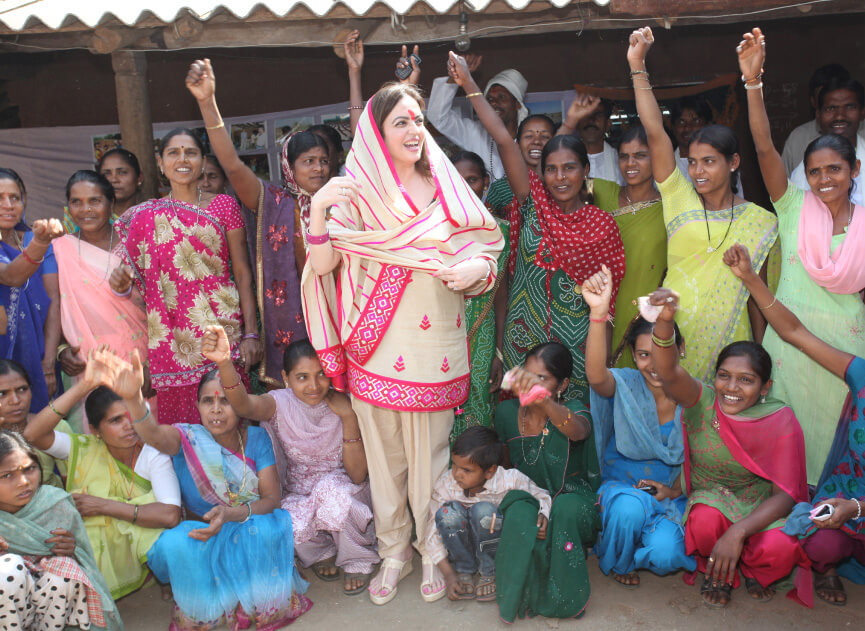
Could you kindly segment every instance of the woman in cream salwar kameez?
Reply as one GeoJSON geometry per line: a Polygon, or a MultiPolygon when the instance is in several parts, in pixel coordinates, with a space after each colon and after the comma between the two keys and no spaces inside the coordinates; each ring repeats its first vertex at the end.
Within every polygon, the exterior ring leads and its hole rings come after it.
{"type": "Polygon", "coordinates": [[[495,221],[424,129],[421,98],[413,86],[394,84],[381,88],[363,110],[346,166],[346,177],[333,178],[312,200],[308,239],[310,256],[302,280],[303,307],[309,333],[325,371],[338,389],[350,389],[365,445],[382,569],[370,586],[371,600],[383,605],[396,595],[398,581],[411,571],[411,511],[417,518],[417,545],[425,570],[420,593],[428,601],[444,594],[444,582],[424,553],[426,520],[433,483],[448,465],[448,436],[454,420],[453,409],[465,401],[470,387],[463,294],[480,294],[494,285],[503,238],[495,221]],[[338,282],[330,273],[338,269],[338,282]]]}

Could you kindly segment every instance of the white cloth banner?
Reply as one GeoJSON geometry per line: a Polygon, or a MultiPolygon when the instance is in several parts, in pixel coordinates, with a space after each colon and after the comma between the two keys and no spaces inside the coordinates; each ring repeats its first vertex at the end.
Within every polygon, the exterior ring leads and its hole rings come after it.
{"type": "MultiPolygon", "coordinates": [[[[62,218],[65,201],[65,185],[71,174],[80,169],[94,169],[97,155],[95,144],[99,143],[103,150],[116,143],[110,138],[120,132],[118,125],[0,129],[0,167],[12,168],[20,174],[27,189],[27,222],[32,225],[35,219],[50,217],[62,218]]],[[[228,118],[224,120],[240,156],[261,176],[276,182],[281,182],[279,159],[281,140],[290,128],[299,125],[304,127],[321,123],[330,124],[339,130],[347,148],[351,139],[347,102],[267,114],[228,118]]],[[[572,91],[540,92],[527,95],[526,104],[533,113],[548,114],[558,123],[574,95],[572,91]]],[[[204,128],[201,120],[154,124],[153,128],[155,140],[176,127],[204,128]]],[[[463,97],[454,102],[468,116],[472,108],[463,97]]]]}

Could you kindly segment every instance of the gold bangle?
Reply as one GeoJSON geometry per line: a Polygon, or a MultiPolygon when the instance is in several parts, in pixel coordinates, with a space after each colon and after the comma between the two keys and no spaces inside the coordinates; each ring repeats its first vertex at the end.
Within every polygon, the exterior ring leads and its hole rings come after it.
{"type": "Polygon", "coordinates": [[[53,404],[53,402],[49,400],[48,405],[52,412],[62,419],[64,415],[57,410],[53,404]]]}
{"type": "Polygon", "coordinates": [[[675,344],[675,334],[668,339],[663,339],[659,338],[652,332],[652,340],[658,347],[665,348],[669,348],[675,344]]]}
{"type": "Polygon", "coordinates": [[[771,303],[765,307],[762,307],[758,305],[758,308],[762,311],[768,310],[770,308],[777,302],[777,297],[775,297],[771,303]]]}
{"type": "Polygon", "coordinates": [[[498,361],[504,362],[504,359],[502,349],[498,348],[495,348],[495,357],[500,360],[498,361]]]}
{"type": "Polygon", "coordinates": [[[466,98],[472,98],[476,96],[483,96],[483,92],[476,92],[472,93],[466,94],[466,98]]]}
{"type": "Polygon", "coordinates": [[[212,126],[206,126],[205,129],[209,131],[216,130],[225,127],[225,123],[221,120],[219,124],[212,126]]]}
{"type": "Polygon", "coordinates": [[[134,511],[133,518],[131,522],[133,524],[135,524],[138,518],[139,510],[139,505],[135,505],[134,507],[134,511]]]}

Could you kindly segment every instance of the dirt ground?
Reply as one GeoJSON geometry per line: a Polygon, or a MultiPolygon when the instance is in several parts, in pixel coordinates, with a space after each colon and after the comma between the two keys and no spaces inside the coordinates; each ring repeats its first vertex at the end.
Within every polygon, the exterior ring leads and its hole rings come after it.
{"type": "MultiPolygon", "coordinates": [[[[759,604],[751,601],[743,587],[734,591],[732,603],[723,611],[709,610],[702,605],[697,588],[684,584],[680,575],[658,577],[646,572],[641,573],[641,587],[630,590],[620,587],[599,571],[595,557],[589,557],[589,568],[593,593],[585,616],[580,620],[559,620],[536,618],[517,622],[514,626],[523,629],[591,629],[595,631],[653,630],[686,631],[702,628],[748,629],[754,631],[825,629],[862,629],[865,618],[865,586],[852,585],[845,580],[849,601],[846,607],[831,606],[818,599],[813,609],[807,609],[778,594],[768,603],[759,604]]],[[[419,595],[420,561],[416,556],[412,574],[400,584],[399,594],[390,604],[381,607],[373,605],[365,595],[351,597],[343,595],[340,582],[324,583],[312,576],[308,595],[314,602],[313,608],[292,625],[290,629],[344,630],[389,629],[412,630],[504,629],[510,627],[498,619],[496,605],[465,601],[453,603],[445,599],[432,604],[425,603],[419,595]]],[[[153,631],[167,629],[172,603],[163,601],[159,587],[150,587],[120,600],[119,607],[127,631],[153,631]]]]}

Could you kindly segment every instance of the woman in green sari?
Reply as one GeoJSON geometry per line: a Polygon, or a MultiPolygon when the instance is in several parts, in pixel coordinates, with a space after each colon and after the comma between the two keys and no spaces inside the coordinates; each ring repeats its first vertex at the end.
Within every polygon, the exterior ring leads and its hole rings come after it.
{"type": "Polygon", "coordinates": [[[615,296],[625,271],[625,256],[618,228],[610,216],[594,205],[586,186],[586,178],[589,174],[589,161],[585,145],[572,135],[555,136],[544,145],[540,156],[541,176],[530,170],[519,148],[492,107],[484,100],[463,58],[452,54],[448,63],[448,73],[467,94],[480,120],[497,144],[514,196],[514,211],[510,215],[509,296],[503,343],[503,361],[506,371],[522,364],[529,349],[548,341],[560,342],[566,346],[573,358],[573,369],[562,397],[563,401],[577,399],[588,404],[589,390],[585,375],[583,348],[589,325],[589,310],[580,293],[580,284],[600,269],[602,260],[612,271],[615,296]]]}
{"type": "Polygon", "coordinates": [[[174,527],[180,520],[180,487],[170,458],[139,441],[124,403],[114,392],[103,386],[96,367],[89,363],[83,377],[62,395],[30,420],[22,433],[27,440],[59,461],[67,461],[66,487],[82,517],[93,548],[95,560],[110,589],[113,598],[118,599],[142,587],[149,574],[146,564],[148,551],[165,529],[174,527]],[[59,432],[55,429],[62,418],[86,396],[85,409],[93,434],[75,434],[59,432]]]}
{"type": "Polygon", "coordinates": [[[114,602],[95,562],[82,520],[68,494],[55,487],[41,485],[40,465],[35,451],[15,432],[0,429],[0,561],[0,583],[3,587],[0,602],[0,618],[4,629],[38,629],[42,631],[68,631],[72,629],[100,629],[120,631],[123,627],[114,602]]]}
{"type": "MultiPolygon", "coordinates": [[[[503,375],[502,349],[508,292],[508,274],[499,272],[492,290],[465,299],[466,326],[468,333],[471,381],[467,402],[455,411],[455,420],[451,435],[451,443],[468,427],[476,425],[491,426],[493,416],[493,395],[499,389],[503,375]]],[[[452,162],[471,189],[481,200],[489,182],[489,177],[482,158],[473,152],[463,151],[453,156],[452,162]]],[[[508,222],[495,217],[504,238],[504,246],[498,258],[498,270],[506,269],[509,253],[508,222]]]]}
{"type": "Polygon", "coordinates": [[[518,617],[541,615],[552,618],[578,617],[585,609],[590,593],[585,550],[593,545],[601,524],[596,502],[600,476],[597,454],[591,435],[592,429],[591,417],[586,407],[578,401],[560,402],[568,386],[573,360],[567,348],[555,341],[530,349],[524,366],[509,373],[511,390],[527,402],[526,406],[515,400],[504,401],[496,409],[495,427],[506,447],[507,461],[551,494],[553,501],[545,538],[538,539],[538,501],[522,491],[510,491],[498,508],[505,518],[496,557],[497,597],[500,618],[511,623],[518,617]]]}
{"type": "Polygon", "coordinates": [[[645,129],[640,125],[633,125],[623,133],[618,152],[620,170],[626,183],[624,187],[615,182],[597,179],[593,180],[594,203],[613,217],[619,229],[625,252],[626,268],[615,304],[616,317],[613,330],[612,345],[614,366],[620,368],[636,368],[632,352],[625,352],[624,336],[631,323],[638,314],[636,299],[648,294],[658,287],[665,273],[667,264],[667,236],[664,220],[664,209],[660,195],[654,186],[651,157],[645,129]]]}

